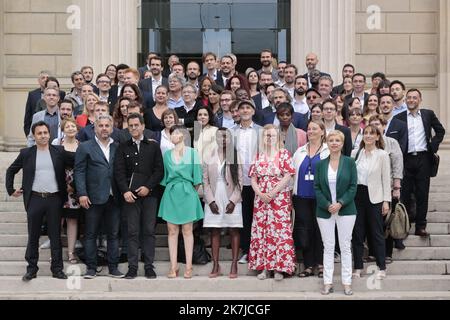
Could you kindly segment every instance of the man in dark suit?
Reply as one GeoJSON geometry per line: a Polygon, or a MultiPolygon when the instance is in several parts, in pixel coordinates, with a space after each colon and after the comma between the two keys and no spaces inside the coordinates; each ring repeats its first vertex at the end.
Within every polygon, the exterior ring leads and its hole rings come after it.
{"type": "Polygon", "coordinates": [[[123,210],[128,219],[128,271],[125,277],[127,279],[133,279],[137,277],[138,265],[139,235],[142,226],[142,248],[145,266],[145,277],[151,279],[157,278],[153,265],[155,253],[155,231],[158,200],[153,190],[158,186],[164,175],[164,169],[162,156],[159,144],[144,138],[144,118],[139,114],[132,114],[127,118],[128,128],[132,137],[130,140],[120,145],[117,151],[114,167],[115,175],[115,179],[120,193],[125,201],[123,205],[123,210]]]}
{"type": "Polygon", "coordinates": [[[352,80],[354,90],[352,94],[346,96],[344,102],[344,106],[342,112],[342,114],[344,118],[344,120],[348,120],[349,109],[349,105],[353,98],[357,98],[360,100],[362,108],[361,111],[363,111],[363,107],[365,103],[365,102],[368,98],[369,94],[365,92],[366,77],[365,75],[360,73],[357,73],[353,75],[352,80]]]}
{"type": "MultiPolygon", "coordinates": [[[[42,71],[39,76],[38,81],[40,87],[34,90],[29,92],[26,104],[24,118],[24,125],[23,129],[24,129],[25,136],[28,136],[31,128],[33,115],[37,112],[39,102],[43,100],[44,95],[44,91],[47,86],[49,78],[49,73],[45,71],[42,71]]],[[[65,98],[65,92],[60,90],[60,102],[65,98]]],[[[56,82],[59,89],[59,81],[55,78],[51,78],[54,83],[56,79],[56,82]]]]}
{"type": "Polygon", "coordinates": [[[344,135],[345,139],[344,140],[344,146],[342,151],[345,156],[351,156],[352,148],[352,143],[351,132],[349,128],[340,125],[336,123],[335,119],[337,115],[337,106],[335,102],[331,99],[326,99],[323,104],[323,118],[326,128],[327,134],[335,130],[341,131],[344,135]]]}
{"type": "Polygon", "coordinates": [[[75,158],[74,176],[80,203],[81,206],[87,210],[86,214],[85,251],[87,269],[84,279],[92,279],[96,277],[97,261],[97,237],[103,219],[106,223],[107,243],[107,253],[109,276],[116,278],[121,278],[125,276],[118,270],[119,256],[119,242],[118,237],[120,222],[120,214],[117,190],[114,181],[113,172],[115,156],[117,145],[111,137],[113,126],[113,120],[111,116],[107,115],[102,115],[96,118],[95,127],[95,139],[82,143],[77,150],[75,158]]]}
{"type": "Polygon", "coordinates": [[[385,119],[387,123],[384,135],[388,137],[393,138],[397,140],[404,155],[407,153],[408,143],[408,139],[407,124],[395,117],[393,117],[394,99],[389,93],[380,97],[380,108],[385,119]]]}
{"type": "Polygon", "coordinates": [[[140,78],[141,80],[144,79],[145,72],[149,70],[151,70],[150,63],[151,58],[156,57],[158,57],[158,54],[154,52],[149,52],[147,56],[146,63],[146,65],[139,68],[138,69],[139,75],[140,73],[140,78]]]}
{"type": "Polygon", "coordinates": [[[39,259],[39,239],[44,216],[46,216],[48,227],[48,233],[51,244],[51,269],[53,277],[59,279],[68,279],[63,270],[62,248],[60,235],[61,221],[60,213],[64,201],[67,197],[65,177],[65,161],[63,148],[50,145],[50,128],[44,121],[35,123],[32,127],[32,131],[37,146],[21,150],[19,155],[12,165],[6,171],[6,188],[10,196],[17,197],[23,196],[25,208],[27,212],[28,234],[28,243],[25,258],[28,264],[27,271],[22,280],[26,282],[36,278],[39,269],[37,264],[39,259]],[[14,176],[22,169],[23,171],[22,187],[14,190],[14,176]]]}
{"type": "Polygon", "coordinates": [[[445,130],[433,111],[419,108],[422,102],[422,95],[420,91],[416,89],[410,89],[407,93],[406,101],[408,110],[399,114],[394,118],[404,122],[407,126],[408,142],[406,153],[404,157],[404,169],[405,173],[402,183],[402,188],[401,197],[409,212],[411,207],[411,194],[414,193],[416,203],[415,234],[424,237],[429,235],[426,231],[429,193],[431,170],[433,163],[433,155],[438,151],[440,143],[442,142],[445,135],[445,130]],[[432,136],[432,128],[434,132],[434,136],[432,136]]]}
{"type": "MultiPolygon", "coordinates": [[[[85,126],[87,127],[81,129],[79,133],[77,135],[77,139],[81,142],[89,141],[94,139],[96,135],[95,130],[95,125],[90,123],[89,124],[85,126]]],[[[107,102],[99,101],[95,103],[94,108],[94,113],[96,117],[109,114],[109,107],[107,102]]],[[[119,129],[115,128],[114,127],[111,136],[115,141],[119,141],[120,131],[119,129]]]]}
{"type": "Polygon", "coordinates": [[[162,64],[162,59],[158,57],[154,57],[150,59],[150,70],[152,73],[152,77],[140,81],[138,79],[137,83],[140,89],[144,92],[150,93],[153,99],[156,88],[160,85],[164,85],[168,86],[168,79],[162,76],[163,67],[162,64]]]}
{"type": "Polygon", "coordinates": [[[225,87],[222,75],[222,72],[216,68],[217,66],[217,57],[214,53],[210,52],[206,52],[202,57],[202,61],[205,66],[206,66],[207,72],[202,75],[199,80],[200,83],[202,81],[204,77],[208,76],[215,81],[216,84],[224,88],[225,87]]]}
{"type": "Polygon", "coordinates": [[[344,93],[344,84],[343,86],[344,79],[349,77],[352,78],[355,72],[355,69],[353,65],[351,64],[345,64],[342,70],[342,76],[343,82],[339,85],[333,88],[331,95],[334,97],[337,95],[340,95],[344,93]]]}
{"type": "MultiPolygon", "coordinates": [[[[315,71],[317,71],[317,65],[319,61],[317,54],[313,53],[309,53],[306,57],[306,62],[305,62],[308,72],[303,75],[304,78],[307,79],[308,83],[308,88],[312,88],[313,86],[312,84],[310,75],[315,71]]],[[[319,70],[320,75],[319,78],[323,76],[331,76],[327,73],[321,72],[319,70]]]]}

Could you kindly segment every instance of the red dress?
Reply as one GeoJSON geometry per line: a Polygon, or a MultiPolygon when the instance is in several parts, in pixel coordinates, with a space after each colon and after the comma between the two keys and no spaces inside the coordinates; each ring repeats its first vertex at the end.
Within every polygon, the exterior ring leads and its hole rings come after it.
{"type": "MultiPolygon", "coordinates": [[[[277,197],[268,204],[264,203],[256,194],[254,204],[253,221],[251,233],[251,241],[249,253],[249,269],[261,271],[264,270],[273,270],[290,274],[294,273],[295,267],[295,251],[291,228],[291,213],[292,207],[291,192],[289,186],[277,194],[277,197]]],[[[256,176],[262,193],[267,193],[274,189],[286,174],[293,176],[295,173],[291,156],[287,150],[282,149],[276,156],[274,161],[268,161],[265,155],[258,155],[255,164],[251,166],[249,176],[256,176]]]]}

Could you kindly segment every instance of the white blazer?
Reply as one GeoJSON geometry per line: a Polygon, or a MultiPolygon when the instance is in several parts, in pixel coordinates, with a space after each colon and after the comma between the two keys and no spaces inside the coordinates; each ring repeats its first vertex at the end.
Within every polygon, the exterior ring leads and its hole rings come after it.
{"type": "MultiPolygon", "coordinates": [[[[309,143],[307,143],[307,144],[297,150],[294,155],[293,158],[294,167],[296,171],[294,180],[293,193],[295,195],[299,194],[297,192],[299,173],[299,169],[304,160],[308,154],[308,149],[309,143]]],[[[322,147],[322,149],[320,153],[320,159],[323,160],[329,157],[330,153],[328,147],[326,143],[324,143],[322,147]]]]}
{"type": "MultiPolygon", "coordinates": [[[[375,158],[373,162],[374,165],[369,169],[368,182],[368,189],[370,202],[373,204],[377,204],[385,201],[387,202],[391,202],[391,170],[389,154],[385,151],[381,149],[374,149],[373,155],[375,158]]],[[[352,153],[352,157],[355,158],[358,151],[354,150],[352,153]]],[[[361,157],[360,155],[356,161],[357,168],[361,157]]]]}

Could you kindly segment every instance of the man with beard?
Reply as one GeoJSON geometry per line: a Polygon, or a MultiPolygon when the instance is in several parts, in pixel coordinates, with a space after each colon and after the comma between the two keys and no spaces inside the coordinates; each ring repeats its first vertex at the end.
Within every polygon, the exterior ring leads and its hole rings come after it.
{"type": "Polygon", "coordinates": [[[295,79],[295,93],[294,98],[293,105],[295,112],[303,114],[309,114],[310,109],[309,109],[306,98],[306,92],[308,89],[308,84],[306,79],[302,76],[297,76],[295,79]]]}
{"type": "Polygon", "coordinates": [[[257,71],[259,75],[264,71],[267,72],[271,73],[272,77],[272,80],[276,82],[277,81],[279,80],[278,73],[278,71],[274,69],[272,65],[273,55],[270,49],[265,49],[261,51],[260,60],[262,67],[261,69],[257,71]]]}
{"type": "Polygon", "coordinates": [[[94,75],[94,71],[92,67],[90,66],[85,66],[80,69],[81,73],[82,73],[86,83],[87,84],[91,85],[94,90],[98,89],[97,88],[96,85],[92,83],[92,82],[94,75]]]}
{"type": "Polygon", "coordinates": [[[391,83],[390,88],[390,93],[392,96],[394,100],[393,116],[395,116],[407,110],[407,105],[405,99],[406,86],[400,81],[396,80],[391,83]]]}
{"type": "Polygon", "coordinates": [[[277,85],[281,87],[285,85],[285,81],[284,79],[285,73],[285,69],[287,65],[287,62],[283,61],[280,61],[278,64],[278,80],[274,83],[277,85]]]}
{"type": "Polygon", "coordinates": [[[193,61],[192,61],[188,63],[187,68],[187,75],[188,83],[192,84],[197,89],[197,93],[199,90],[199,77],[201,73],[200,72],[200,66],[197,62],[193,61]]]}
{"type": "Polygon", "coordinates": [[[221,66],[222,78],[224,86],[226,86],[229,78],[231,78],[235,73],[234,65],[234,61],[232,57],[228,55],[226,55],[222,57],[221,62],[221,66]]]}
{"type": "MultiPolygon", "coordinates": [[[[162,76],[163,67],[162,64],[162,59],[159,57],[153,57],[150,61],[150,70],[152,73],[152,77],[147,79],[141,80],[139,83],[139,88],[144,92],[149,92],[153,99],[157,86],[164,85],[168,86],[168,80],[162,76]]],[[[139,77],[137,80],[139,81],[139,77]]]]}
{"type": "Polygon", "coordinates": [[[295,90],[295,79],[298,73],[298,70],[296,66],[292,64],[290,64],[286,66],[285,71],[285,85],[282,87],[287,90],[292,99],[294,98],[295,90]]]}
{"type": "Polygon", "coordinates": [[[345,64],[342,70],[342,78],[343,80],[341,84],[333,88],[331,95],[334,97],[334,96],[343,94],[345,90],[344,87],[343,82],[345,78],[350,77],[350,78],[354,76],[355,70],[354,66],[350,64],[345,64]]]}
{"type": "Polygon", "coordinates": [[[158,57],[158,54],[154,52],[149,52],[147,56],[146,63],[146,65],[141,67],[138,69],[140,76],[140,80],[144,79],[144,75],[146,71],[151,70],[150,62],[153,57],[158,57]]]}
{"type": "Polygon", "coordinates": [[[321,72],[317,70],[317,66],[319,62],[318,56],[314,53],[309,53],[306,57],[306,61],[305,63],[308,71],[307,73],[303,75],[308,81],[308,86],[309,88],[313,87],[313,83],[311,80],[313,71],[317,71],[320,75],[316,76],[318,82],[318,78],[319,78],[326,75],[330,76],[329,74],[321,72]]]}
{"type": "Polygon", "coordinates": [[[380,108],[383,115],[387,123],[384,135],[393,138],[397,140],[401,148],[404,155],[407,153],[408,143],[408,129],[405,123],[397,118],[393,118],[394,99],[391,95],[387,94],[380,97],[380,108]]]}

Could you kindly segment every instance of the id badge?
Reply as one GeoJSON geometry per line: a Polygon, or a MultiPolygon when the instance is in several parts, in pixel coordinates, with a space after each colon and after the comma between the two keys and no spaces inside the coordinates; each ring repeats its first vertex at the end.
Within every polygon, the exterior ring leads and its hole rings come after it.
{"type": "Polygon", "coordinates": [[[305,181],[314,181],[314,175],[310,174],[307,174],[305,177],[305,181]]]}

